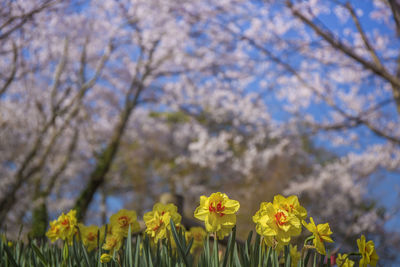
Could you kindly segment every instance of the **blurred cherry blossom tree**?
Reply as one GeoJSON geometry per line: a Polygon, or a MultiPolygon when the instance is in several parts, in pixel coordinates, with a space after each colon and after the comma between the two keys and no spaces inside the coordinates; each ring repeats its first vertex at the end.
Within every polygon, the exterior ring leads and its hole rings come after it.
{"type": "Polygon", "coordinates": [[[400,67],[399,54],[400,4],[394,0],[354,1],[326,0],[280,0],[258,1],[230,0],[166,1],[152,0],[84,1],[17,0],[0,3],[0,208],[1,226],[17,233],[19,224],[33,225],[35,233],[43,234],[49,216],[64,209],[76,207],[81,219],[105,217],[108,200],[114,198],[141,211],[147,210],[160,192],[170,191],[184,195],[189,202],[196,201],[199,195],[214,190],[229,190],[245,203],[251,213],[256,210],[259,201],[270,201],[275,193],[298,194],[315,218],[332,223],[338,241],[345,246],[361,233],[376,234],[386,246],[398,247],[398,236],[388,232],[385,225],[398,208],[395,204],[389,206],[394,210],[383,210],[380,203],[368,194],[372,180],[377,176],[398,175],[400,166],[400,132],[399,128],[400,96],[400,67]]]}

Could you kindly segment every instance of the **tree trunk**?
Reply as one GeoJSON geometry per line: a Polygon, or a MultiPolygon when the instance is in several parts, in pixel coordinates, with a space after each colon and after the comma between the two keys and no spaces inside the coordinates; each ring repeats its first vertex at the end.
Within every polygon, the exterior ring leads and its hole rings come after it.
{"type": "Polygon", "coordinates": [[[105,177],[109,170],[118,149],[120,141],[122,137],[128,121],[133,109],[133,105],[126,105],[120,116],[120,120],[116,126],[112,137],[106,148],[102,152],[97,161],[96,165],[94,169],[90,175],[89,182],[84,190],[80,194],[75,203],[74,208],[77,212],[77,219],[83,221],[89,206],[94,196],[97,191],[103,184],[105,180],[105,177]]]}

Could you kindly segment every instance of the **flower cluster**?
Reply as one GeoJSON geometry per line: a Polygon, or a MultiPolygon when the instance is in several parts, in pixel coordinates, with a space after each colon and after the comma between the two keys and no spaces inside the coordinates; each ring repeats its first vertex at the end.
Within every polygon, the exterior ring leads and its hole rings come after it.
{"type": "Polygon", "coordinates": [[[46,234],[49,239],[53,242],[57,241],[59,239],[64,240],[71,244],[74,237],[78,240],[80,239],[87,248],[89,252],[97,247],[98,243],[103,243],[104,240],[103,250],[118,250],[121,246],[123,238],[127,236],[130,226],[132,233],[140,231],[140,226],[137,220],[136,212],[123,209],[110,217],[110,222],[107,226],[107,233],[105,233],[106,226],[99,227],[95,225],[86,226],[86,225],[77,222],[76,211],[72,210],[66,214],[62,213],[58,218],[50,223],[50,227],[46,234]],[[108,235],[104,241],[105,234],[108,235]]]}
{"type": "MultiPolygon", "coordinates": [[[[328,223],[316,224],[313,218],[309,217],[309,223],[306,222],[308,212],[300,204],[297,196],[285,197],[281,195],[276,195],[272,202],[262,202],[259,209],[252,218],[257,232],[261,237],[266,246],[279,252],[286,246],[285,251],[289,251],[291,260],[291,267],[295,267],[307,249],[315,249],[320,255],[326,255],[325,243],[333,243],[331,228],[328,223]],[[305,241],[300,254],[297,247],[290,244],[292,238],[300,235],[303,225],[311,234],[305,241]]],[[[236,214],[240,207],[239,202],[231,199],[224,193],[217,192],[208,196],[201,196],[199,205],[194,212],[194,217],[205,222],[205,230],[201,227],[193,227],[187,230],[180,224],[182,218],[174,204],[168,204],[156,203],[151,211],[145,213],[143,218],[146,228],[144,232],[150,239],[150,244],[155,245],[166,238],[171,248],[175,249],[177,245],[172,233],[171,221],[175,228],[184,234],[187,244],[191,243],[190,253],[195,253],[200,251],[207,236],[207,232],[213,234],[217,239],[222,239],[231,233],[233,228],[236,224],[236,214]]],[[[76,211],[72,210],[66,214],[62,213],[60,217],[50,223],[50,228],[46,234],[52,242],[61,239],[70,244],[75,236],[82,241],[89,251],[95,249],[100,242],[103,249],[110,252],[101,255],[101,262],[107,262],[111,260],[111,255],[120,249],[129,232],[136,233],[140,231],[140,226],[137,220],[136,211],[122,209],[110,217],[110,223],[100,228],[94,225],[86,226],[77,222],[76,211]]],[[[337,265],[344,267],[353,267],[355,263],[354,259],[358,257],[360,266],[364,267],[371,266],[375,267],[379,259],[373,241],[366,241],[364,234],[357,241],[359,252],[337,255],[337,265]]]]}
{"type": "Polygon", "coordinates": [[[46,236],[53,242],[59,239],[61,239],[67,241],[68,243],[72,243],[73,237],[77,232],[77,224],[76,211],[72,210],[66,214],[62,213],[57,219],[51,222],[50,223],[50,229],[47,231],[46,236]]]}

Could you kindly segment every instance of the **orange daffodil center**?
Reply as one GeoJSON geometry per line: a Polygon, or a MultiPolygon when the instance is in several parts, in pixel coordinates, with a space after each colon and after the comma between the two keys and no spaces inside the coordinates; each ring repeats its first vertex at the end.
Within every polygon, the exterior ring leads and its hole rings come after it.
{"type": "Polygon", "coordinates": [[[200,197],[200,205],[196,209],[194,213],[195,218],[204,221],[207,232],[216,233],[219,239],[221,239],[230,233],[231,229],[235,226],[236,222],[236,213],[239,209],[240,205],[238,201],[229,199],[227,195],[223,193],[218,192],[210,195],[209,197],[203,196],[200,197]]]}
{"type": "Polygon", "coordinates": [[[280,226],[284,225],[287,221],[287,217],[284,212],[280,212],[282,211],[275,213],[275,219],[276,223],[280,226]]]}
{"type": "Polygon", "coordinates": [[[132,233],[137,232],[140,230],[140,226],[137,220],[137,216],[135,211],[128,210],[124,209],[120,209],[116,214],[113,214],[110,218],[110,225],[112,233],[115,234],[121,235],[121,237],[127,237],[130,226],[132,233]]]}
{"type": "Polygon", "coordinates": [[[125,226],[129,225],[129,220],[127,216],[122,216],[118,218],[118,221],[121,227],[127,227],[125,226]]]}
{"type": "Polygon", "coordinates": [[[222,212],[225,210],[225,206],[222,206],[221,202],[218,202],[218,203],[215,208],[214,204],[215,206],[215,203],[211,203],[209,207],[209,211],[211,212],[215,212],[217,214],[222,217],[222,216],[226,215],[222,212]]]}

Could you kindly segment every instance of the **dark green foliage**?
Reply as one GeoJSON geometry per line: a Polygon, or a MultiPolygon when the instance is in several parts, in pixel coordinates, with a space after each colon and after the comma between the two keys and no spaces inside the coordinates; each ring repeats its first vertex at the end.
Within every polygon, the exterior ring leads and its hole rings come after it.
{"type": "MultiPolygon", "coordinates": [[[[115,267],[126,266],[145,267],[149,266],[172,267],[190,267],[194,266],[209,267],[254,267],[262,266],[269,267],[292,267],[289,247],[287,246],[280,252],[266,246],[262,238],[257,233],[253,242],[253,232],[250,232],[244,245],[236,242],[236,227],[232,230],[226,247],[222,246],[213,238],[208,235],[204,243],[203,252],[198,255],[192,255],[190,251],[194,240],[187,240],[181,227],[177,229],[172,221],[170,222],[171,230],[169,240],[165,239],[157,244],[152,244],[147,235],[132,236],[130,229],[121,249],[111,254],[112,258],[108,263],[101,263],[100,258],[102,254],[107,252],[101,248],[103,244],[99,244],[96,250],[88,252],[82,243],[74,238],[72,244],[43,242],[39,244],[34,240],[27,245],[20,241],[9,245],[5,238],[0,238],[0,266],[9,267],[24,266],[45,267],[49,266],[72,267],[89,267],[93,266],[102,267],[115,267]]],[[[297,264],[298,267],[314,266],[329,267],[330,262],[324,264],[325,257],[316,253],[312,249],[306,251],[304,259],[297,264]]],[[[328,251],[328,260],[330,255],[328,251]]]]}

